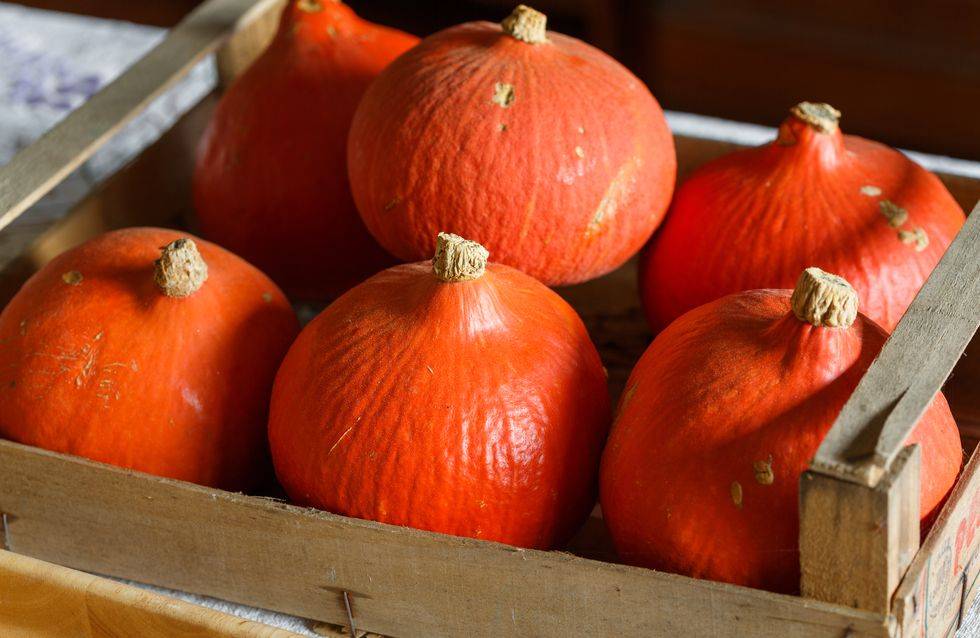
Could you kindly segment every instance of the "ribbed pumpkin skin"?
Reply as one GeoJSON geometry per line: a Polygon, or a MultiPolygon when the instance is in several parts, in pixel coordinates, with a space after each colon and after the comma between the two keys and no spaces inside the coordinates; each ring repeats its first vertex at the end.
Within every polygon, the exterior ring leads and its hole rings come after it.
{"type": "Polygon", "coordinates": [[[778,140],[758,148],[731,153],[700,168],[679,187],[666,222],[640,263],[641,294],[651,324],[659,330],[688,310],[725,295],[748,289],[792,288],[798,274],[806,267],[816,266],[844,277],[859,291],[862,311],[888,330],[892,330],[964,222],[965,215],[939,180],[902,154],[883,145],[854,136],[819,132],[792,116],[783,123],[778,140]],[[908,211],[908,220],[896,229],[878,206],[885,199],[908,211]],[[929,239],[923,251],[901,241],[899,231],[911,231],[922,227],[929,239]],[[879,195],[865,195],[861,189],[872,185],[881,191],[879,195]]]}
{"type": "Polygon", "coordinates": [[[515,267],[552,286],[584,281],[613,270],[638,251],[661,221],[672,194],[676,168],[673,141],[659,105],[643,84],[616,61],[581,41],[549,31],[547,43],[528,44],[503,33],[499,25],[483,22],[463,24],[432,35],[385,70],[365,95],[352,123],[348,162],[354,199],[369,230],[388,251],[407,262],[431,257],[436,233],[444,230],[475,239],[488,248],[496,261],[515,267]],[[499,83],[513,86],[513,100],[506,107],[493,100],[499,83]]]}
{"type": "Polygon", "coordinates": [[[0,437],[149,473],[234,490],[246,489],[267,476],[269,468],[265,429],[268,402],[276,369],[298,330],[297,320],[285,297],[268,278],[238,257],[201,239],[196,242],[210,273],[202,288],[185,298],[168,298],[154,282],[154,262],[163,246],[188,234],[164,229],[136,228],[110,232],[58,256],[30,279],[0,314],[0,437]],[[65,282],[62,275],[76,270],[83,278],[76,286],[65,282]]]}
{"type": "Polygon", "coordinates": [[[301,6],[318,6],[314,1],[291,1],[282,15],[279,31],[269,48],[234,82],[222,98],[199,145],[194,178],[194,201],[202,234],[258,265],[291,295],[314,300],[334,296],[395,261],[372,240],[357,214],[347,181],[346,156],[347,135],[356,106],[369,83],[392,60],[419,40],[413,36],[360,20],[348,6],[329,0],[319,0],[320,11],[303,10],[301,6]]]}
{"type": "Polygon", "coordinates": [[[531,278],[506,266],[491,264],[479,280],[444,284],[435,278],[429,261],[394,267],[376,275],[339,298],[303,330],[277,374],[268,433],[278,479],[294,501],[354,517],[527,547],[548,548],[563,545],[583,521],[595,502],[598,461],[611,416],[603,367],[579,317],[560,297],[531,278]]]}
{"type": "MultiPolygon", "coordinates": [[[[799,588],[798,503],[799,478],[833,421],[886,339],[883,331],[861,314],[850,328],[819,328],[803,323],[790,312],[789,291],[760,290],[728,296],[683,315],[656,338],[631,373],[601,464],[601,505],[620,558],[629,563],[697,577],[789,593],[799,588]],[[756,479],[756,462],[770,462],[773,480],[768,486],[756,479]],[[735,504],[732,493],[735,481],[741,486],[741,507],[735,504]]],[[[922,447],[921,511],[924,517],[937,507],[956,479],[963,456],[957,430],[943,396],[939,393],[908,440],[922,447]]]]}

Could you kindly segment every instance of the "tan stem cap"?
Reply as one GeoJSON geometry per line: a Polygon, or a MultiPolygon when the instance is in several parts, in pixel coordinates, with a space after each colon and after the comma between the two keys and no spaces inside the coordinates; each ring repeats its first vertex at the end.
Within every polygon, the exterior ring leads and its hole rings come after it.
{"type": "Polygon", "coordinates": [[[546,15],[522,4],[516,7],[510,15],[501,22],[501,26],[504,32],[517,39],[530,44],[547,42],[546,29],[547,20],[546,15]]]}
{"type": "Polygon", "coordinates": [[[800,120],[808,124],[815,129],[823,133],[832,133],[838,129],[841,112],[830,105],[825,103],[801,102],[790,109],[791,114],[800,120]]]}
{"type": "Polygon", "coordinates": [[[451,283],[477,279],[484,274],[489,256],[489,251],[477,242],[467,240],[453,234],[441,232],[437,237],[437,243],[435,255],[432,261],[434,274],[443,282],[451,283]]]}
{"type": "Polygon", "coordinates": [[[846,328],[852,325],[856,318],[858,309],[858,297],[856,292],[846,280],[838,276],[827,273],[816,267],[809,267],[801,274],[791,297],[791,306],[794,314],[799,320],[820,327],[839,327],[846,328]]]}
{"type": "Polygon", "coordinates": [[[161,257],[155,261],[154,281],[168,297],[186,297],[196,292],[208,278],[208,268],[200,254],[194,241],[188,238],[183,238],[175,241],[162,248],[161,257]]]}

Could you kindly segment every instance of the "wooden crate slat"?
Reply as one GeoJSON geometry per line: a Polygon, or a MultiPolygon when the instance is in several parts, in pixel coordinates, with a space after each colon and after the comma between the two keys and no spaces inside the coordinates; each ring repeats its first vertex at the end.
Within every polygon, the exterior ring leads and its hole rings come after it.
{"type": "Polygon", "coordinates": [[[350,591],[358,627],[392,636],[567,636],[571,635],[684,636],[840,637],[849,628],[852,636],[887,636],[889,620],[884,616],[786,596],[590,560],[558,552],[540,552],[368,522],[150,476],[0,441],[0,510],[7,515],[10,550],[84,570],[131,578],[338,624],[347,622],[341,592],[350,591]]]}
{"type": "Polygon", "coordinates": [[[9,552],[0,551],[0,633],[6,638],[56,638],[70,635],[79,638],[93,638],[107,636],[140,636],[144,638],[298,638],[299,634],[242,619],[190,603],[9,552]]]}
{"type": "Polygon", "coordinates": [[[810,465],[816,471],[873,487],[901,450],[905,440],[944,382],[974,335],[980,322],[980,217],[978,205],[938,264],[844,407],[810,465]]]}
{"type": "Polygon", "coordinates": [[[9,224],[88,158],[155,98],[159,96],[188,72],[194,65],[216,49],[232,33],[240,30],[250,21],[262,17],[277,0],[210,0],[196,9],[168,33],[164,41],[35,142],[20,152],[7,164],[0,168],[0,229],[9,224]]]}
{"type": "Polygon", "coordinates": [[[955,489],[906,574],[894,597],[893,612],[897,617],[903,638],[940,638],[951,635],[975,598],[980,580],[980,472],[980,453],[974,451],[955,489]]]}

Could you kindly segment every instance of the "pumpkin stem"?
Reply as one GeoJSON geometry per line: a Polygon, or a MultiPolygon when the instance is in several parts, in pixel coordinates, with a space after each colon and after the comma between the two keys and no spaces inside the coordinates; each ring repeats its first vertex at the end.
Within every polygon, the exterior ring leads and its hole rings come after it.
{"type": "Polygon", "coordinates": [[[827,273],[816,267],[810,267],[803,271],[798,280],[791,298],[791,306],[794,314],[799,320],[820,327],[838,327],[847,328],[851,326],[856,318],[858,307],[858,296],[852,286],[842,277],[827,273]]]}
{"type": "Polygon", "coordinates": [[[437,237],[437,242],[435,255],[432,261],[434,274],[442,281],[449,283],[477,279],[484,274],[490,252],[477,242],[464,239],[454,234],[440,232],[437,237]]]}
{"type": "Polygon", "coordinates": [[[801,102],[790,109],[791,114],[800,120],[808,124],[815,129],[823,133],[832,133],[838,129],[841,112],[830,105],[825,103],[801,102]]]}
{"type": "Polygon", "coordinates": [[[510,15],[501,22],[501,26],[504,32],[518,40],[531,44],[547,42],[546,27],[547,19],[546,15],[522,4],[516,7],[510,15]]]}
{"type": "Polygon", "coordinates": [[[188,238],[181,238],[163,247],[161,257],[155,261],[155,267],[154,280],[166,296],[173,297],[186,297],[196,292],[208,278],[208,268],[200,254],[194,241],[188,238]]]}

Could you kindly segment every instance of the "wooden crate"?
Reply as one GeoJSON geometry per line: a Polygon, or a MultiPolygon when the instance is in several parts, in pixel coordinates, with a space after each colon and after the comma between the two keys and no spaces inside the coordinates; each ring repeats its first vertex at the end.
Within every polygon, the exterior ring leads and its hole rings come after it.
{"type": "MultiPolygon", "coordinates": [[[[977,594],[980,463],[975,450],[939,519],[920,549],[918,529],[918,452],[901,443],[955,365],[956,387],[948,386],[966,447],[974,451],[980,426],[980,369],[960,357],[980,322],[980,214],[973,214],[848,402],[801,482],[801,598],[613,564],[599,515],[592,517],[566,552],[542,552],[351,519],[266,498],[237,494],[155,477],[0,440],[0,548],[82,570],[142,581],[338,624],[348,623],[346,599],[358,628],[394,636],[728,636],[805,637],[950,635],[977,594]]],[[[0,171],[0,228],[14,219],[87,157],[125,122],[208,53],[215,52],[224,83],[245,69],[271,37],[282,0],[210,0],[174,29],[154,51],[0,171]]],[[[30,273],[62,251],[105,230],[128,225],[180,225],[189,207],[189,174],[193,148],[216,102],[213,94],[202,101],[157,142],[90,195],[0,273],[0,306],[8,300],[30,273]]],[[[581,312],[609,368],[611,386],[616,394],[650,337],[637,300],[633,263],[606,277],[561,291],[581,312]]],[[[681,173],[735,147],[718,141],[677,136],[681,173]]],[[[980,180],[940,175],[963,205],[980,199],[980,180]]]]}

